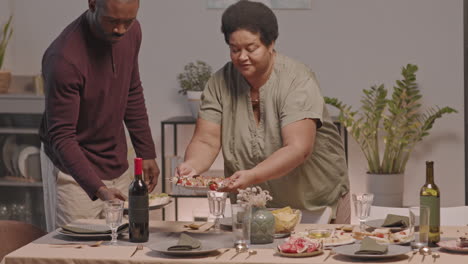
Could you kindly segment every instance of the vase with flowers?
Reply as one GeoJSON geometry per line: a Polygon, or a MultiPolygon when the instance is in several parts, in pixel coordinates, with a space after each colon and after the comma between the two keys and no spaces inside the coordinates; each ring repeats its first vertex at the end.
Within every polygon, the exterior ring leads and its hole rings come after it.
{"type": "Polygon", "coordinates": [[[261,187],[250,187],[243,190],[239,190],[239,194],[237,196],[237,204],[247,204],[252,207],[251,232],[250,240],[252,244],[263,244],[272,243],[274,239],[275,225],[275,218],[271,212],[266,209],[266,205],[267,201],[271,201],[272,198],[267,190],[262,190],[261,187]]]}

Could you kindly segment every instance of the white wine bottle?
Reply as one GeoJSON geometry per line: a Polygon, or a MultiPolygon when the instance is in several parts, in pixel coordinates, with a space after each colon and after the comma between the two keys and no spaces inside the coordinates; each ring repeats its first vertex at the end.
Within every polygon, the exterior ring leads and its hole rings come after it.
{"type": "Polygon", "coordinates": [[[434,161],[426,161],[426,182],[422,187],[420,193],[420,204],[428,207],[430,211],[429,216],[429,234],[428,241],[430,246],[437,246],[437,244],[440,240],[440,192],[437,186],[434,181],[434,161]]]}

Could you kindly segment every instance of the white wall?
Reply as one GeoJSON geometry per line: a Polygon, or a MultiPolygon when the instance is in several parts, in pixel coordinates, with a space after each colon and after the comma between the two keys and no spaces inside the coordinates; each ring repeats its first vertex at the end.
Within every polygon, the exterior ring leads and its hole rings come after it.
{"type": "MultiPolygon", "coordinates": [[[[417,76],[424,97],[423,102],[425,106],[451,106],[459,110],[458,114],[444,117],[436,122],[431,134],[415,149],[406,171],[406,204],[416,203],[419,189],[424,182],[425,170],[424,160],[435,160],[436,181],[442,191],[442,206],[460,205],[464,203],[463,66],[463,0],[421,0],[359,0],[349,1],[327,0],[312,0],[312,10],[275,10],[280,24],[280,33],[276,50],[306,63],[317,73],[324,95],[340,98],[347,103],[358,107],[362,89],[383,82],[389,89],[399,76],[401,67],[409,63],[417,64],[420,69],[417,76]]],[[[177,94],[176,76],[187,62],[198,59],[207,60],[216,70],[228,60],[228,50],[220,30],[220,17],[223,10],[207,10],[203,0],[170,0],[142,1],[139,17],[144,34],[140,60],[140,69],[150,116],[153,134],[160,154],[160,121],[176,115],[188,115],[189,111],[182,96],[177,94]]],[[[8,54],[8,66],[17,74],[35,74],[39,72],[42,53],[55,36],[70,22],[85,10],[88,1],[66,0],[14,0],[8,5],[15,13],[15,31],[13,45],[8,54]]],[[[363,180],[365,176],[366,163],[355,143],[350,140],[349,170],[353,192],[364,191],[363,180]]],[[[191,127],[180,133],[183,142],[187,142],[192,132],[191,127]]],[[[5,6],[5,0],[0,0],[0,11],[5,6]]],[[[2,21],[6,11],[1,11],[2,21]]],[[[179,144],[182,152],[185,145],[179,144]]]]}

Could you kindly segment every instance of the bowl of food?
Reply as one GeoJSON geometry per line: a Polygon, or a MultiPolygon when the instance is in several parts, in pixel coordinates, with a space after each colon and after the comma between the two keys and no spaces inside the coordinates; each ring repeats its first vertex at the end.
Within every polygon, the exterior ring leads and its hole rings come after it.
{"type": "Polygon", "coordinates": [[[302,214],[300,210],[296,209],[292,209],[292,208],[288,206],[283,208],[277,209],[271,211],[275,218],[275,234],[288,234],[292,232],[297,224],[301,221],[302,214]]]}
{"type": "Polygon", "coordinates": [[[307,237],[314,239],[321,239],[328,238],[331,236],[332,232],[332,230],[328,229],[308,229],[307,232],[307,237]]]}

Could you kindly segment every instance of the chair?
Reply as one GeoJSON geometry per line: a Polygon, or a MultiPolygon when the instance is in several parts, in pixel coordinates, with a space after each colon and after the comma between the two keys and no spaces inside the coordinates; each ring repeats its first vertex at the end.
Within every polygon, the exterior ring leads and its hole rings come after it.
{"type": "MultiPolygon", "coordinates": [[[[466,226],[468,223],[468,206],[461,206],[457,207],[441,207],[440,212],[440,226],[466,226]]],[[[387,207],[373,206],[371,208],[369,220],[376,219],[384,219],[389,214],[407,214],[408,208],[387,207]]]]}
{"type": "Polygon", "coordinates": [[[5,220],[0,220],[0,240],[1,238],[0,247],[0,263],[6,255],[46,234],[44,231],[30,224],[22,222],[17,221],[5,220]]]}
{"type": "Polygon", "coordinates": [[[322,209],[318,210],[312,211],[301,210],[302,214],[301,223],[310,224],[329,224],[331,220],[332,214],[332,208],[327,206],[322,209]]]}

